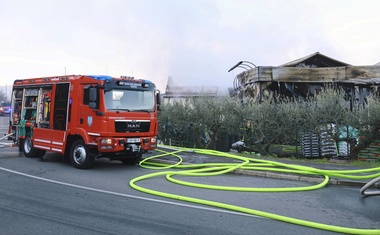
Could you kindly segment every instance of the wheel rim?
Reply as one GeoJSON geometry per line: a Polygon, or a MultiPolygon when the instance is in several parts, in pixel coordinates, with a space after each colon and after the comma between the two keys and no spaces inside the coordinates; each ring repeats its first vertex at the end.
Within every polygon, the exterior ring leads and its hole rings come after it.
{"type": "Polygon", "coordinates": [[[32,147],[32,143],[30,138],[26,138],[24,141],[24,150],[27,154],[28,153],[31,151],[32,147]]]}
{"type": "Polygon", "coordinates": [[[77,146],[74,150],[73,154],[73,158],[76,164],[80,164],[79,165],[84,163],[86,159],[86,152],[85,147],[80,145],[81,146],[77,146]]]}

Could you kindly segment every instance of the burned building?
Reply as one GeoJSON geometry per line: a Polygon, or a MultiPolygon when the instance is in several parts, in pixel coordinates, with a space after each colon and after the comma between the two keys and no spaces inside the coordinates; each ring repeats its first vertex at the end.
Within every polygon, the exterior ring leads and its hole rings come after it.
{"type": "MultiPolygon", "coordinates": [[[[244,103],[259,102],[267,99],[276,94],[282,97],[287,97],[294,100],[305,100],[308,96],[312,96],[318,93],[325,86],[329,84],[343,88],[345,94],[346,104],[351,104],[350,109],[355,102],[365,106],[367,101],[367,97],[373,94],[379,94],[380,80],[380,63],[370,66],[356,66],[331,58],[320,53],[315,53],[279,66],[257,66],[248,61],[240,61],[228,71],[238,68],[245,70],[237,75],[234,80],[234,89],[238,98],[244,103]]],[[[320,157],[349,156],[351,147],[355,145],[353,139],[358,138],[357,129],[347,125],[337,127],[338,136],[329,132],[336,127],[336,123],[322,123],[315,129],[305,130],[300,133],[300,141],[296,144],[301,146],[302,155],[306,157],[320,157]]],[[[355,139],[355,144],[359,141],[355,139]]]]}
{"type": "Polygon", "coordinates": [[[354,66],[347,63],[336,60],[318,52],[276,67],[272,66],[257,66],[247,61],[241,61],[228,71],[238,68],[246,70],[236,76],[233,83],[237,96],[244,102],[261,101],[273,94],[278,94],[285,97],[290,97],[299,100],[305,99],[309,95],[313,95],[324,86],[327,84],[334,84],[343,87],[349,99],[356,99],[363,103],[368,95],[378,92],[378,88],[380,84],[380,63],[372,66],[354,66]]]}

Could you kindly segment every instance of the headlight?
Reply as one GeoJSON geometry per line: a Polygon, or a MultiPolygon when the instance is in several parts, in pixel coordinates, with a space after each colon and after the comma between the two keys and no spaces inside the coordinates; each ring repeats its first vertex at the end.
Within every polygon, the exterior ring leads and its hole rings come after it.
{"type": "Polygon", "coordinates": [[[101,139],[100,142],[101,145],[111,145],[112,143],[112,139],[101,139]]]}

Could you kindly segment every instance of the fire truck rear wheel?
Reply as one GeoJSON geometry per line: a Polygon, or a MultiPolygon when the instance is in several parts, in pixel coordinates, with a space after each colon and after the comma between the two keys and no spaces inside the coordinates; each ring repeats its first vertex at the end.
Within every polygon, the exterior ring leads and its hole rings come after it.
{"type": "Polygon", "coordinates": [[[45,155],[46,151],[44,150],[35,149],[33,146],[33,143],[31,139],[30,134],[28,134],[24,137],[26,138],[22,141],[21,140],[22,146],[22,150],[25,156],[29,158],[36,158],[41,157],[45,155]]]}
{"type": "Polygon", "coordinates": [[[95,158],[89,155],[89,152],[87,147],[82,139],[77,139],[79,140],[74,141],[71,147],[70,152],[70,157],[71,163],[75,168],[82,169],[86,169],[90,168],[94,165],[95,159],[95,158]]]}

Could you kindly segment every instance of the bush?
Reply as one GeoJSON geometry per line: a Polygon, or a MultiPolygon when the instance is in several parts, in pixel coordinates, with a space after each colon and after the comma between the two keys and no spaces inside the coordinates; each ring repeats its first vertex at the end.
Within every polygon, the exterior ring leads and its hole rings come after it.
{"type": "MultiPolygon", "coordinates": [[[[345,92],[341,89],[331,86],[327,86],[321,92],[302,101],[296,101],[280,97],[273,97],[260,103],[254,102],[247,104],[241,104],[239,100],[225,96],[212,97],[206,96],[195,97],[169,104],[163,104],[159,113],[159,136],[163,141],[175,137],[188,147],[216,149],[216,143],[221,137],[225,138],[226,135],[235,137],[234,142],[242,138],[247,145],[260,145],[267,153],[271,145],[275,144],[286,145],[298,145],[300,133],[307,132],[318,132],[319,127],[333,124],[339,128],[348,126],[359,129],[362,138],[358,145],[353,148],[352,158],[356,157],[358,152],[375,139],[380,139],[380,103],[378,97],[373,96],[368,99],[367,107],[363,109],[356,101],[348,101],[345,92]]],[[[346,136],[347,140],[353,136],[346,136]]]]}

